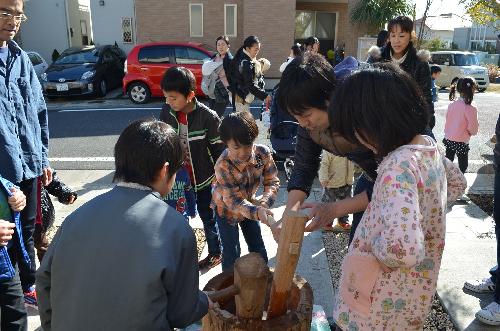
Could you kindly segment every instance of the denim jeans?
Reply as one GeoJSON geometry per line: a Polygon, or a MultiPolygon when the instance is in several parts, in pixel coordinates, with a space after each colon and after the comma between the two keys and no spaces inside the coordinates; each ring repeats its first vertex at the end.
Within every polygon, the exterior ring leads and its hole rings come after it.
{"type": "MultiPolygon", "coordinates": [[[[363,174],[364,175],[361,175],[356,184],[353,195],[354,196],[365,191],[367,191],[372,192],[373,190],[374,182],[369,179],[363,174]]],[[[356,229],[360,222],[364,213],[364,211],[360,211],[362,212],[354,213],[353,216],[353,220],[350,232],[349,241],[349,246],[352,241],[356,230],[356,229]]]]}
{"type": "Polygon", "coordinates": [[[12,251],[9,251],[12,263],[16,271],[13,279],[0,282],[0,319],[1,323],[0,330],[4,331],[12,331],[27,330],[27,312],[25,307],[24,298],[16,262],[16,253],[12,251]]]}
{"type": "Polygon", "coordinates": [[[496,303],[500,304],[500,278],[498,272],[498,265],[500,265],[500,167],[498,167],[495,173],[494,196],[494,207],[493,216],[495,223],[495,230],[497,245],[496,250],[497,248],[497,267],[490,270],[492,281],[496,284],[495,295],[494,295],[496,303]]]}
{"type": "Polygon", "coordinates": [[[227,219],[216,214],[215,212],[215,216],[219,230],[222,244],[222,271],[228,271],[232,269],[236,259],[240,257],[241,251],[239,240],[239,229],[238,225],[240,226],[246,242],[247,243],[249,252],[254,252],[258,253],[262,256],[266,263],[268,262],[267,252],[261,234],[260,223],[257,221],[247,219],[234,225],[229,224],[227,219]]]}
{"type": "Polygon", "coordinates": [[[208,247],[208,251],[209,255],[219,255],[221,251],[219,240],[219,235],[217,229],[213,211],[210,207],[212,197],[211,188],[210,186],[197,192],[196,193],[196,197],[197,209],[201,219],[203,223],[205,235],[208,247]]]}
{"type": "Polygon", "coordinates": [[[38,183],[37,178],[23,181],[18,185],[26,196],[26,206],[23,210],[20,215],[23,240],[25,248],[29,256],[31,263],[29,266],[24,262],[22,252],[17,252],[17,261],[19,261],[19,275],[23,290],[25,291],[35,284],[36,261],[35,260],[34,234],[38,200],[38,192],[37,187],[38,183]]]}

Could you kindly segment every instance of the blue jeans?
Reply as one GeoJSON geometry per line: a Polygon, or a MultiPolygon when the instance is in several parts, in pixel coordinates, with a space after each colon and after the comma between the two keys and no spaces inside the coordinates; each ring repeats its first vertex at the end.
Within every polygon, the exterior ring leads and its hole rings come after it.
{"type": "Polygon", "coordinates": [[[219,237],[217,229],[213,211],[210,206],[212,198],[211,188],[210,186],[197,192],[196,193],[196,197],[197,209],[201,219],[203,223],[205,235],[208,247],[208,251],[209,255],[219,255],[221,251],[219,240],[219,237]]]}
{"type": "Polygon", "coordinates": [[[496,268],[491,268],[490,272],[492,276],[491,279],[496,285],[494,297],[496,302],[500,305],[500,278],[498,272],[498,265],[500,265],[500,167],[498,167],[495,173],[494,196],[494,207],[493,216],[495,223],[495,230],[497,245],[497,264],[496,268]]]}
{"type": "Polygon", "coordinates": [[[266,263],[268,262],[267,254],[261,233],[260,223],[257,221],[247,219],[234,225],[228,224],[228,219],[221,217],[215,213],[215,216],[219,230],[222,244],[222,271],[231,271],[236,260],[236,259],[240,257],[241,251],[239,240],[239,229],[238,224],[240,226],[247,244],[249,251],[258,253],[262,256],[266,263]]]}
{"type": "MultiPolygon", "coordinates": [[[[371,198],[371,194],[373,190],[374,182],[369,179],[365,174],[362,174],[358,180],[354,189],[353,197],[354,196],[367,190],[368,197],[371,198]]],[[[353,220],[350,232],[349,241],[349,246],[352,241],[356,230],[356,229],[360,222],[364,213],[364,211],[356,213],[353,214],[353,220]]]]}

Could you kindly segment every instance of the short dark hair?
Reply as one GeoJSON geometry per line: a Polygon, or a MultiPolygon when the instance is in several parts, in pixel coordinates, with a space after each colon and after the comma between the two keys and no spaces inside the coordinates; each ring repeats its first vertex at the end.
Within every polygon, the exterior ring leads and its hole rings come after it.
{"type": "Polygon", "coordinates": [[[413,20],[410,18],[406,16],[399,16],[397,17],[392,19],[388,22],[388,26],[387,28],[389,32],[393,32],[391,31],[398,25],[400,26],[402,31],[405,32],[412,34],[413,30],[413,20]]]}
{"type": "Polygon", "coordinates": [[[244,111],[240,112],[235,112],[228,115],[223,118],[219,127],[219,132],[221,140],[226,144],[230,139],[237,143],[244,146],[248,146],[253,144],[259,133],[259,130],[255,120],[250,112],[244,111]]]}
{"type": "Polygon", "coordinates": [[[132,182],[148,186],[156,180],[158,173],[165,163],[169,162],[168,170],[170,176],[174,175],[180,168],[184,158],[184,154],[179,137],[175,130],[169,125],[161,121],[153,119],[141,119],[130,124],[121,134],[114,148],[115,166],[116,169],[113,181],[119,181],[132,182]]]}
{"type": "Polygon", "coordinates": [[[318,54],[313,54],[307,53],[302,56],[295,58],[286,68],[282,76],[277,94],[278,103],[281,109],[285,110],[292,115],[301,115],[306,112],[309,108],[317,108],[326,111],[328,102],[335,87],[335,77],[332,66],[324,57],[318,54]]]}
{"type": "Polygon", "coordinates": [[[435,65],[431,65],[430,69],[431,75],[437,73],[438,73],[442,71],[441,66],[433,64],[435,65]]]}
{"type": "Polygon", "coordinates": [[[304,43],[306,47],[309,46],[311,46],[317,43],[319,44],[319,39],[317,37],[313,36],[309,37],[308,37],[304,43]]]}
{"type": "Polygon", "coordinates": [[[174,91],[178,92],[187,97],[190,92],[196,91],[196,81],[195,77],[192,72],[188,69],[184,67],[180,66],[175,66],[168,69],[165,73],[162,79],[161,83],[161,87],[163,91],[167,92],[174,91]]]}
{"type": "Polygon", "coordinates": [[[383,47],[387,43],[389,36],[389,32],[386,30],[382,30],[378,33],[376,45],[379,47],[383,47]]]}
{"type": "Polygon", "coordinates": [[[300,43],[294,43],[296,44],[292,45],[291,50],[293,51],[293,55],[296,57],[302,55],[302,47],[300,43]]]}
{"type": "Polygon", "coordinates": [[[227,36],[224,35],[217,37],[216,41],[216,45],[219,40],[223,40],[228,46],[230,45],[229,38],[227,36]]]}
{"type": "Polygon", "coordinates": [[[370,68],[360,70],[347,77],[335,92],[329,107],[329,120],[331,129],[353,143],[360,144],[355,134],[360,135],[363,139],[376,147],[378,156],[383,157],[400,146],[408,143],[418,134],[422,133],[428,123],[427,105],[420,89],[412,77],[393,64],[389,63],[379,63],[370,68]]]}

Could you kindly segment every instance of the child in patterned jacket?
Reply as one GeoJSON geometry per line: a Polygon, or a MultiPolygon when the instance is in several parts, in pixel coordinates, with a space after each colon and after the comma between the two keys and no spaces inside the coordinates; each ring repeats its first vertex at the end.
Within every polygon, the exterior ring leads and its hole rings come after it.
{"type": "Polygon", "coordinates": [[[447,203],[453,201],[464,192],[466,185],[465,178],[457,167],[441,154],[435,141],[431,138],[420,134],[427,124],[426,104],[415,82],[400,69],[390,64],[380,64],[372,68],[359,71],[346,79],[336,92],[330,111],[330,122],[334,130],[351,142],[365,146],[370,149],[381,159],[371,200],[356,231],[343,263],[339,294],[334,306],[334,318],[341,330],[421,330],[432,305],[444,247],[447,203]]]}

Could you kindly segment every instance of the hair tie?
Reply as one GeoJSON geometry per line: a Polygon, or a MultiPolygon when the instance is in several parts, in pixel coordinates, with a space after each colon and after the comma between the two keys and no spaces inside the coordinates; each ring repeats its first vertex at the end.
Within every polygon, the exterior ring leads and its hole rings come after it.
{"type": "Polygon", "coordinates": [[[471,87],[471,83],[470,85],[469,81],[466,85],[469,87],[471,87]]]}

